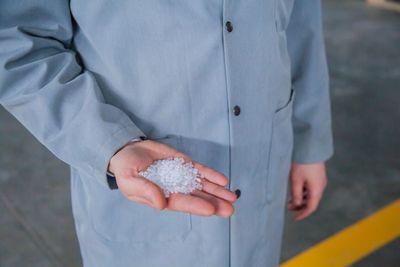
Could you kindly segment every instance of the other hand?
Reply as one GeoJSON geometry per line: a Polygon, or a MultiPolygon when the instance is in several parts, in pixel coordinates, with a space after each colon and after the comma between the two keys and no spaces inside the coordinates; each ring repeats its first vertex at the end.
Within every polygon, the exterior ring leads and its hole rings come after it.
{"type": "Polygon", "coordinates": [[[325,188],[327,184],[327,179],[325,163],[305,164],[294,163],[292,165],[290,174],[291,188],[291,197],[288,203],[288,209],[294,212],[294,218],[296,222],[309,216],[315,212],[322,197],[325,188]]]}

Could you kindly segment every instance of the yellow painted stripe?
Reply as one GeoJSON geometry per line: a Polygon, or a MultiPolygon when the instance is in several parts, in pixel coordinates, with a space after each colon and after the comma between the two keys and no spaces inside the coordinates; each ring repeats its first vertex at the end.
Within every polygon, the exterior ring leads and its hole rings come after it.
{"type": "Polygon", "coordinates": [[[301,267],[305,266],[310,267],[340,267],[347,266],[357,261],[388,243],[400,237],[400,200],[397,200],[373,214],[348,227],[305,251],[284,263],[281,267],[301,267]]]}

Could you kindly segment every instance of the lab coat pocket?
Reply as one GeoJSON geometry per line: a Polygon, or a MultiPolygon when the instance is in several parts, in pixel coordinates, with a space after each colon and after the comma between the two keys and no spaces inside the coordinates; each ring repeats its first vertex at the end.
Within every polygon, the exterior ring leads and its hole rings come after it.
{"type": "MultiPolygon", "coordinates": [[[[90,204],[89,211],[93,227],[96,232],[108,241],[125,243],[146,244],[162,242],[180,242],[184,241],[192,230],[191,223],[191,215],[187,213],[178,212],[166,210],[161,211],[150,207],[146,205],[131,201],[126,198],[117,190],[111,191],[105,188],[105,192],[99,192],[97,199],[93,199],[90,204]]],[[[180,136],[168,136],[163,138],[149,138],[179,150],[181,140],[180,136]]]]}
{"type": "Polygon", "coordinates": [[[294,94],[294,90],[292,88],[288,102],[284,106],[277,109],[273,115],[271,131],[271,141],[270,145],[268,166],[266,192],[266,203],[269,203],[275,199],[276,192],[282,193],[286,191],[286,181],[282,179],[288,179],[291,162],[291,153],[293,146],[293,141],[292,116],[294,94]]]}

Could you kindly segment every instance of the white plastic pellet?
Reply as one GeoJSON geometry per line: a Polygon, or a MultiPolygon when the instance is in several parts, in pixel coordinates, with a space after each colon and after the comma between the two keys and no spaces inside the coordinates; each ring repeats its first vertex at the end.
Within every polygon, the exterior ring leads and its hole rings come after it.
{"type": "Polygon", "coordinates": [[[169,197],[171,193],[179,193],[188,194],[196,189],[201,190],[202,188],[201,180],[202,178],[199,173],[198,169],[194,168],[192,162],[184,163],[184,159],[179,157],[168,157],[168,158],[157,160],[152,163],[146,170],[138,172],[140,173],[138,174],[148,179],[156,184],[163,190],[165,197],[169,197]]]}

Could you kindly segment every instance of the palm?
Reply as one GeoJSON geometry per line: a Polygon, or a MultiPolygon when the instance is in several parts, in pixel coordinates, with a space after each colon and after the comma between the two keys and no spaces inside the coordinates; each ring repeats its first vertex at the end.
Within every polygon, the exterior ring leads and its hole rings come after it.
{"type": "Polygon", "coordinates": [[[234,211],[233,204],[236,199],[236,195],[224,187],[228,184],[228,179],[221,173],[205,166],[197,162],[193,162],[188,156],[167,145],[156,142],[152,140],[146,140],[126,147],[116,154],[111,161],[114,172],[117,178],[117,182],[121,192],[128,198],[135,201],[149,205],[155,208],[191,213],[192,214],[205,216],[216,215],[226,217],[232,215],[234,211]],[[184,158],[185,162],[192,161],[195,168],[197,168],[203,177],[203,190],[194,190],[191,194],[173,193],[169,198],[165,198],[161,188],[147,179],[137,174],[142,170],[146,169],[155,160],[172,156],[180,157],[184,158]]]}

